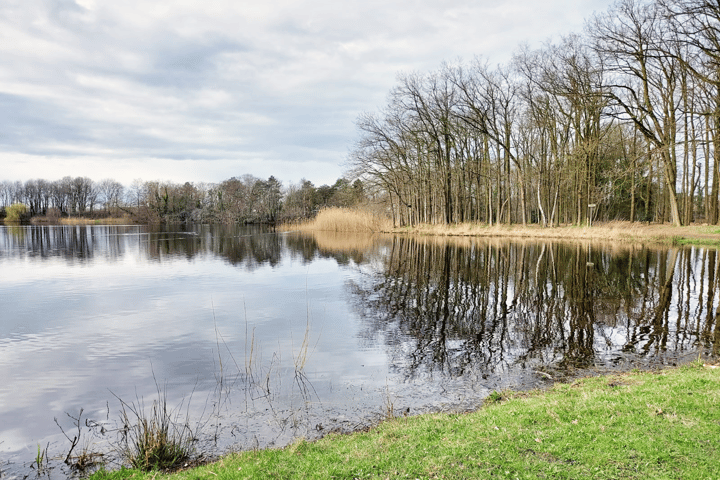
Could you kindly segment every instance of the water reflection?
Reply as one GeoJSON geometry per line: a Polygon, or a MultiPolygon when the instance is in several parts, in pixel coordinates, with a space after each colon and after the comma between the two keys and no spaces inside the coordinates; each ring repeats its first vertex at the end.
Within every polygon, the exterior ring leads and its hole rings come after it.
{"type": "Polygon", "coordinates": [[[153,394],[156,380],[168,385],[173,405],[191,392],[210,397],[222,382],[223,404],[219,445],[229,448],[281,444],[298,435],[319,435],[340,424],[350,429],[378,413],[388,395],[414,412],[446,407],[473,408],[493,389],[533,387],[555,378],[597,370],[668,364],[697,358],[698,354],[717,357],[720,340],[717,250],[700,248],[652,248],[630,245],[371,236],[328,233],[311,236],[244,227],[195,225],[166,227],[110,226],[5,227],[0,229],[0,294],[3,301],[0,335],[0,411],[0,452],[26,467],[38,443],[64,442],[52,420],[83,409],[105,419],[111,390],[123,399],[153,394]],[[303,358],[300,378],[297,370],[298,358],[303,358]]]}
{"type": "Polygon", "coordinates": [[[581,368],[610,367],[631,361],[634,365],[672,362],[697,354],[700,346],[706,355],[718,355],[720,328],[717,318],[717,251],[713,249],[624,247],[612,249],[578,243],[574,244],[476,241],[461,245],[430,239],[397,237],[392,240],[382,272],[353,285],[366,323],[363,336],[368,343],[383,338],[397,372],[409,379],[430,375],[500,374],[516,368],[562,372],[581,368]]]}
{"type": "Polygon", "coordinates": [[[367,251],[377,245],[378,236],[356,234],[351,236],[341,233],[325,232],[312,236],[296,234],[278,234],[267,227],[258,226],[205,225],[121,226],[81,226],[11,226],[0,228],[0,257],[62,258],[72,262],[89,260],[98,255],[110,261],[118,261],[130,251],[139,249],[148,260],[155,261],[171,258],[184,258],[190,261],[197,256],[210,254],[224,259],[231,264],[250,270],[262,265],[277,266],[284,253],[311,263],[315,258],[332,258],[342,265],[363,263],[367,251]]]}
{"type": "Polygon", "coordinates": [[[55,257],[63,258],[69,261],[83,261],[91,258],[99,252],[107,252],[108,256],[117,257],[124,253],[120,250],[120,244],[117,240],[116,233],[118,227],[57,226],[50,227],[11,226],[3,229],[4,234],[0,236],[0,256],[7,257],[11,256],[18,257],[45,259],[55,257]]]}

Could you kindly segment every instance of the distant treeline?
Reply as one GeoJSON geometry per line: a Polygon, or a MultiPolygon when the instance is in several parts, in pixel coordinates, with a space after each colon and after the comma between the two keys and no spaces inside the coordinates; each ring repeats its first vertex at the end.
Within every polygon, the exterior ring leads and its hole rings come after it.
{"type": "Polygon", "coordinates": [[[704,0],[621,0],[605,12],[596,13],[587,23],[584,33],[571,35],[537,50],[521,47],[507,65],[491,66],[482,60],[444,65],[436,72],[401,75],[386,107],[376,114],[365,114],[358,119],[360,138],[352,156],[356,174],[367,180],[367,189],[376,188],[386,193],[396,224],[461,222],[569,224],[584,224],[592,217],[607,220],[670,221],[678,226],[699,219],[715,225],[720,219],[720,2],[704,0]]]}
{"type": "Polygon", "coordinates": [[[70,216],[129,215],[141,223],[176,222],[269,223],[300,220],[312,217],[319,209],[328,206],[349,207],[365,202],[366,198],[362,180],[351,182],[341,177],[334,184],[317,187],[308,180],[283,188],[282,183],[272,176],[265,181],[248,174],[238,178],[233,177],[218,184],[161,182],[136,180],[128,187],[110,178],[97,182],[85,177],[65,177],[57,181],[37,180],[0,182],[0,218],[4,217],[6,208],[17,203],[27,205],[27,217],[40,216],[54,218],[70,216]]]}

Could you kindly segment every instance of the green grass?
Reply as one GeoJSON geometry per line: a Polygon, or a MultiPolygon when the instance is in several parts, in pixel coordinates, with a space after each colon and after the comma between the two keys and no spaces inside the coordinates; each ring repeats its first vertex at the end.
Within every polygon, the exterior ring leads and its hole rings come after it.
{"type": "Polygon", "coordinates": [[[719,228],[716,226],[706,226],[701,230],[705,233],[712,234],[720,234],[720,228],[719,228]]]}
{"type": "Polygon", "coordinates": [[[716,247],[720,246],[720,239],[698,238],[687,238],[678,236],[672,237],[670,244],[675,245],[686,245],[705,246],[716,247]]]}
{"type": "MultiPolygon", "coordinates": [[[[301,441],[283,449],[263,450],[230,455],[216,463],[173,474],[178,479],[309,478],[377,479],[394,478],[630,478],[717,478],[720,471],[720,370],[694,365],[655,373],[638,373],[582,379],[571,384],[559,384],[544,392],[496,394],[492,402],[475,412],[467,414],[433,414],[389,420],[368,431],[347,435],[330,435],[316,442],[301,441]]],[[[92,479],[159,478],[159,473],[125,469],[114,472],[100,471],[92,479]]]]}

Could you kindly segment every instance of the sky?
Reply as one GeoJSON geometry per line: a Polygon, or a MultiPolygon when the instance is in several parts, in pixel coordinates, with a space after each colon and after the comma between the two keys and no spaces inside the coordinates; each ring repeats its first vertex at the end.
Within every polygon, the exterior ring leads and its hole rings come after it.
{"type": "Polygon", "coordinates": [[[179,182],[216,182],[248,174],[264,179],[273,175],[286,185],[306,178],[317,185],[330,184],[347,172],[347,158],[359,136],[354,122],[361,113],[381,110],[399,74],[437,70],[443,62],[468,61],[479,55],[492,64],[506,63],[522,43],[536,49],[546,41],[582,31],[585,20],[608,9],[612,0],[510,0],[326,1],[166,0],[2,0],[0,7],[0,180],[58,179],[67,176],[85,176],[97,181],[110,178],[128,185],[135,179],[179,182]]]}

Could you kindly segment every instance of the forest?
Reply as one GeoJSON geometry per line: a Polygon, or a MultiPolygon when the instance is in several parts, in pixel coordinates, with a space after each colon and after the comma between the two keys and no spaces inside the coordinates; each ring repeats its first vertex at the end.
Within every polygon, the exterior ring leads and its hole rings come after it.
{"type": "Polygon", "coordinates": [[[139,223],[184,222],[213,223],[263,223],[272,224],[311,218],[320,209],[326,207],[349,207],[365,201],[363,181],[357,180],[351,182],[341,177],[332,186],[324,185],[317,187],[309,180],[301,180],[298,184],[285,187],[272,175],[266,181],[248,174],[239,178],[233,177],[218,184],[161,182],[136,180],[127,187],[112,179],[96,181],[86,177],[65,177],[59,180],[4,181],[0,182],[0,219],[11,206],[19,204],[25,205],[25,219],[40,217],[50,220],[73,216],[91,217],[128,215],[139,223]]]}
{"type": "Polygon", "coordinates": [[[384,192],[395,224],[403,225],[469,222],[495,223],[586,224],[593,219],[668,222],[677,226],[699,221],[717,225],[720,164],[720,3],[707,0],[624,0],[586,20],[585,30],[533,49],[521,45],[508,63],[494,66],[482,58],[443,64],[434,72],[400,74],[385,106],[377,112],[363,114],[358,120],[359,138],[351,156],[354,175],[365,180],[367,189],[384,192]]]}

